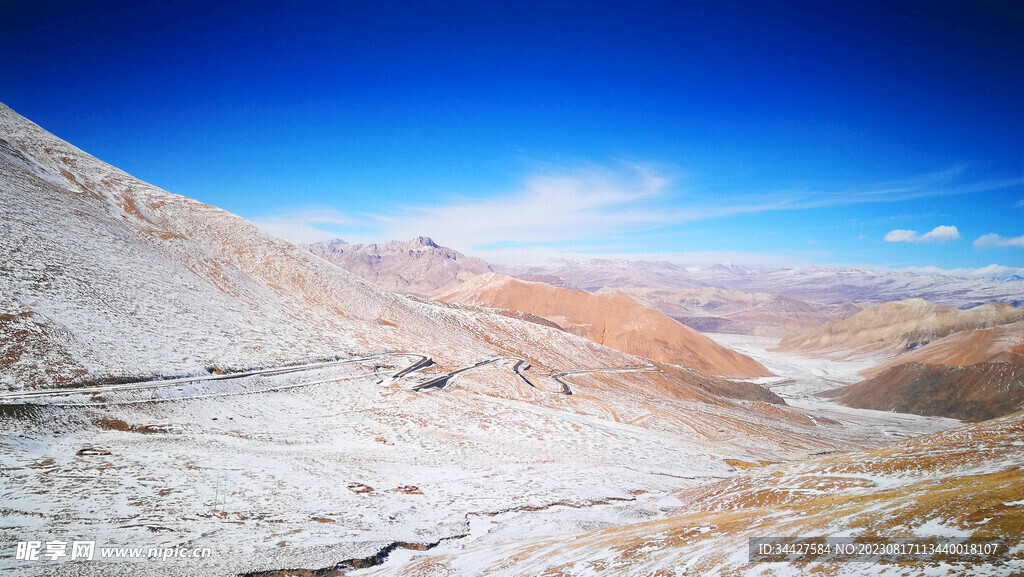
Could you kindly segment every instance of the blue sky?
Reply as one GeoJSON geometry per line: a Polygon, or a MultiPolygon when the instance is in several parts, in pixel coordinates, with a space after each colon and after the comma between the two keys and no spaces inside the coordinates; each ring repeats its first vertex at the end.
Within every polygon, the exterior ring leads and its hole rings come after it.
{"type": "Polygon", "coordinates": [[[497,262],[534,261],[557,255],[604,254],[667,258],[695,264],[726,260],[740,263],[858,265],[975,269],[992,265],[1024,267],[1024,10],[1019,2],[924,3],[808,2],[618,2],[312,3],[300,9],[281,2],[149,3],[143,8],[101,1],[84,5],[41,2],[9,9],[0,25],[0,100],[75,145],[158,186],[235,212],[288,239],[307,241],[335,236],[362,242],[422,236],[497,262]]]}

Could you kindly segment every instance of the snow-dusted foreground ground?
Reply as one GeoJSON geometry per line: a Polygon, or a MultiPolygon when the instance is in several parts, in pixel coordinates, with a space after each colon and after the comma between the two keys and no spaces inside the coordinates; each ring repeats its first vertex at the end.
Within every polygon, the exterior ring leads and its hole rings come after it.
{"type": "Polygon", "coordinates": [[[771,340],[728,336],[725,343],[757,358],[777,374],[774,388],[811,418],[761,404],[708,403],[639,394],[660,372],[595,374],[572,376],[573,396],[556,395],[528,386],[504,363],[486,365],[457,376],[443,389],[416,392],[389,377],[410,361],[402,357],[166,387],[37,398],[29,405],[8,405],[0,417],[0,537],[5,543],[95,540],[97,547],[210,549],[205,559],[73,561],[64,559],[17,560],[12,550],[0,557],[0,567],[29,575],[241,574],[260,570],[346,568],[379,556],[384,564],[353,572],[384,576],[434,557],[449,557],[465,576],[509,551],[497,545],[526,536],[533,540],[572,539],[574,535],[661,519],[680,505],[676,492],[734,477],[741,462],[789,462],[948,428],[957,421],[847,409],[813,397],[810,393],[854,380],[863,363],[838,363],[770,353],[771,340]]]}
{"type": "MultiPolygon", "coordinates": [[[[209,548],[211,556],[203,559],[72,561],[67,558],[18,560],[13,549],[0,556],[0,568],[28,575],[233,574],[272,569],[332,567],[347,560],[371,558],[398,542],[421,548],[529,532],[536,535],[570,534],[656,518],[677,502],[668,493],[733,475],[728,459],[770,458],[792,444],[808,450],[849,445],[839,427],[818,428],[809,423],[778,425],[741,407],[604,392],[596,379],[650,379],[649,372],[574,377],[571,397],[531,388],[505,366],[487,365],[454,378],[446,388],[416,393],[388,377],[408,362],[400,358],[322,367],[285,374],[266,374],[225,381],[198,381],[175,386],[34,399],[32,404],[7,404],[0,416],[0,538],[4,543],[95,541],[97,547],[209,548]],[[746,426],[773,432],[785,440],[741,432],[746,426]]],[[[400,548],[384,567],[392,567],[410,553],[400,548]]]]}
{"type": "MultiPolygon", "coordinates": [[[[574,396],[554,395],[529,386],[500,362],[456,376],[445,388],[417,393],[388,377],[409,362],[402,357],[221,381],[198,381],[170,387],[39,398],[31,405],[10,405],[5,409],[0,447],[0,535],[5,542],[94,540],[98,547],[210,548],[211,557],[199,560],[123,560],[92,563],[65,559],[29,561],[0,556],[0,566],[24,574],[228,574],[287,568],[319,569],[378,555],[396,543],[429,550],[394,549],[374,574],[386,574],[414,558],[527,534],[535,538],[564,536],[656,519],[680,503],[671,493],[735,475],[734,460],[790,460],[873,443],[879,432],[863,427],[817,423],[795,414],[781,420],[734,406],[631,394],[629,387],[647,387],[659,372],[573,376],[574,396]],[[625,390],[607,389],[610,382],[621,382],[625,390]]],[[[925,420],[913,427],[939,428],[945,423],[925,420]]]]}
{"type": "Polygon", "coordinates": [[[878,442],[926,434],[921,437],[869,451],[842,452],[765,467],[752,463],[748,470],[702,486],[640,500],[622,508],[562,509],[541,515],[520,513],[500,516],[476,526],[467,538],[445,542],[427,552],[403,552],[379,566],[352,573],[361,577],[407,576],[632,575],[803,575],[811,573],[856,576],[981,575],[996,576],[1024,574],[1024,546],[1019,535],[1024,523],[1024,454],[1020,450],[1024,429],[1020,415],[946,431],[960,425],[959,421],[845,408],[814,397],[812,393],[857,381],[857,372],[871,366],[871,362],[839,363],[770,352],[774,339],[714,334],[718,341],[753,357],[778,374],[773,388],[792,404],[823,420],[836,420],[853,437],[876,437],[878,442]],[[868,534],[886,539],[968,537],[983,543],[1001,542],[1000,555],[990,562],[916,561],[901,565],[884,562],[796,563],[749,563],[747,538],[774,536],[855,536],[868,534]],[[624,511],[642,511],[645,506],[650,519],[630,523],[624,511]]]}
{"type": "Polygon", "coordinates": [[[765,382],[810,418],[787,412],[763,419],[738,406],[637,395],[629,387],[647,387],[657,372],[573,376],[571,397],[530,387],[501,362],[455,376],[446,388],[417,392],[389,378],[410,359],[393,358],[222,381],[200,381],[172,387],[37,399],[34,405],[8,405],[0,417],[0,539],[7,543],[91,540],[99,547],[210,549],[205,559],[138,559],[95,562],[15,559],[13,550],[0,557],[0,568],[27,575],[184,575],[243,574],[264,570],[341,568],[352,575],[433,574],[491,572],[529,545],[571,542],[583,535],[670,519],[694,504],[679,496],[735,478],[749,464],[791,462],[951,428],[958,421],[842,408],[812,394],[857,380],[856,372],[870,365],[813,359],[771,352],[772,339],[715,335],[721,342],[756,358],[779,376],[765,382]],[[376,556],[384,563],[364,569],[355,568],[376,556]],[[436,560],[444,569],[417,573],[436,560]],[[612,381],[626,388],[607,390],[612,381]]]}

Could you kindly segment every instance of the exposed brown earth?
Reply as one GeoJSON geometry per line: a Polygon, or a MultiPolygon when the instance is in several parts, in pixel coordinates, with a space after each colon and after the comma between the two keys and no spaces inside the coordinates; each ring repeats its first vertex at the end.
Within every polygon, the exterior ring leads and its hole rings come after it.
{"type": "Polygon", "coordinates": [[[839,401],[853,407],[915,414],[929,416],[943,416],[975,422],[1009,414],[1021,409],[1024,399],[1024,365],[1007,363],[982,363],[965,366],[953,366],[918,363],[914,362],[895,365],[864,381],[826,393],[839,401]]]}
{"type": "Polygon", "coordinates": [[[939,365],[964,366],[982,363],[1007,363],[1024,365],[1024,322],[1018,322],[994,328],[963,331],[955,333],[931,343],[921,348],[905,354],[894,360],[860,373],[867,377],[875,376],[903,363],[919,363],[939,365]]]}
{"type": "Polygon", "coordinates": [[[63,384],[79,379],[88,372],[81,366],[73,352],[81,346],[73,334],[31,311],[22,311],[14,314],[0,314],[0,365],[0,385],[12,386],[16,384],[23,388],[45,387],[55,382],[63,384]]]}
{"type": "Polygon", "coordinates": [[[543,317],[566,329],[606,346],[661,362],[689,367],[709,374],[739,377],[754,377],[770,375],[769,371],[752,359],[718,345],[706,337],[653,309],[641,305],[622,292],[594,293],[560,288],[542,283],[529,282],[497,274],[488,274],[476,277],[457,289],[439,297],[444,302],[461,302],[502,309],[511,309],[543,317]]]}
{"type": "Polygon", "coordinates": [[[98,421],[99,428],[124,432],[135,432],[145,434],[164,433],[168,432],[165,427],[146,425],[132,425],[120,419],[105,418],[98,421]]]}

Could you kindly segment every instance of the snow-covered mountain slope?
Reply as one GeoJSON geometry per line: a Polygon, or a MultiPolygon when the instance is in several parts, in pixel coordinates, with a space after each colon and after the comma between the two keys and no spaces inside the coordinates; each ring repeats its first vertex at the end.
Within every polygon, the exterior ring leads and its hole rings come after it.
{"type": "Polygon", "coordinates": [[[941,306],[919,299],[908,299],[867,308],[847,319],[832,321],[801,334],[781,339],[779,349],[812,354],[837,356],[882,352],[898,354],[915,349],[959,331],[992,327],[1015,322],[1024,318],[1024,310],[1006,304],[990,303],[966,310],[941,306]]]}
{"type": "Polygon", "coordinates": [[[153,187],[65,143],[6,107],[0,106],[0,237],[5,257],[0,263],[0,378],[5,389],[50,387],[114,377],[189,374],[275,364],[385,349],[419,349],[454,367],[485,355],[514,354],[553,369],[637,365],[644,361],[554,329],[480,311],[465,311],[405,298],[383,290],[227,212],[153,187]]]}
{"type": "Polygon", "coordinates": [[[15,318],[2,326],[28,332],[26,347],[8,345],[4,358],[14,359],[0,371],[6,388],[61,385],[84,375],[101,376],[192,373],[213,365],[226,368],[278,363],[353,351],[368,344],[398,343],[436,330],[435,324],[404,301],[326,263],[295,246],[265,234],[245,220],[224,211],[150,186],[62,141],[0,105],[0,239],[6,256],[0,264],[3,315],[15,318]],[[401,317],[405,325],[402,336],[376,320],[401,317]],[[59,358],[39,357],[43,350],[59,358]]]}
{"type": "Polygon", "coordinates": [[[805,301],[832,304],[867,301],[882,302],[920,298],[942,305],[960,308],[967,308],[994,301],[1017,305],[1024,302],[1024,280],[942,275],[926,275],[903,271],[889,271],[858,268],[790,268],[746,267],[735,265],[715,265],[707,267],[686,267],[663,261],[636,261],[597,259],[579,261],[560,259],[537,265],[496,266],[495,271],[511,275],[528,274],[544,274],[556,276],[590,291],[628,287],[674,289],[697,289],[705,287],[715,287],[751,293],[763,292],[805,301]]]}
{"type": "Polygon", "coordinates": [[[757,575],[776,577],[815,574],[843,576],[892,575],[973,575],[997,577],[1024,574],[1024,450],[1024,412],[1013,416],[917,438],[871,451],[824,457],[802,463],[770,466],[750,462],[745,473],[723,481],[676,493],[681,502],[670,516],[622,526],[597,526],[578,532],[539,531],[514,533],[495,531],[474,539],[444,544],[430,551],[416,554],[401,567],[386,566],[364,573],[367,577],[432,575],[508,577],[526,575],[555,575],[573,577],[600,575],[757,575]],[[941,553],[901,562],[812,561],[809,555],[799,562],[752,562],[748,554],[749,539],[759,537],[815,537],[844,535],[884,546],[899,539],[956,546],[948,538],[971,538],[973,543],[999,544],[999,548],[982,562],[965,555],[941,553]]]}
{"type": "Polygon", "coordinates": [[[389,291],[428,297],[453,289],[473,276],[490,272],[488,264],[480,259],[464,255],[454,250],[437,245],[430,238],[420,237],[407,242],[395,241],[373,244],[349,244],[339,240],[312,244],[307,247],[312,253],[389,291]]]}
{"type": "Polygon", "coordinates": [[[561,288],[543,283],[525,281],[502,275],[491,273],[473,278],[458,288],[437,298],[447,302],[462,302],[503,309],[515,310],[540,316],[603,345],[665,363],[681,365],[707,373],[737,377],[757,377],[770,375],[769,371],[748,357],[724,348],[697,332],[648,307],[642,305],[623,293],[591,293],[561,288]]]}

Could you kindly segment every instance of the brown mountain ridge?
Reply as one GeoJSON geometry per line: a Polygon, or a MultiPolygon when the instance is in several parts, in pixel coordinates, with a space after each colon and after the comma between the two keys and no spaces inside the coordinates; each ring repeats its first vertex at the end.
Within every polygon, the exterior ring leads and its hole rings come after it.
{"type": "Polygon", "coordinates": [[[458,288],[439,297],[443,302],[461,302],[495,308],[515,310],[543,317],[569,330],[603,345],[661,362],[679,365],[714,375],[746,378],[771,375],[769,371],[751,358],[721,346],[694,330],[649,307],[642,305],[622,292],[591,293],[557,287],[542,283],[524,281],[503,275],[491,273],[474,277],[458,288]]]}

